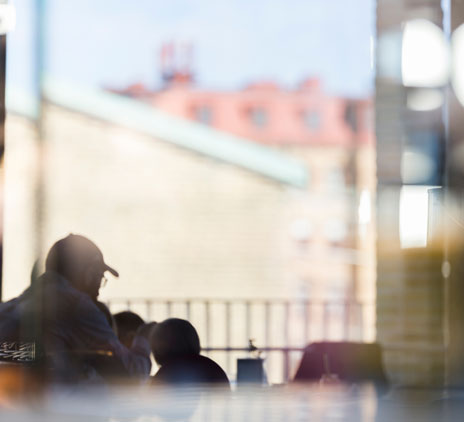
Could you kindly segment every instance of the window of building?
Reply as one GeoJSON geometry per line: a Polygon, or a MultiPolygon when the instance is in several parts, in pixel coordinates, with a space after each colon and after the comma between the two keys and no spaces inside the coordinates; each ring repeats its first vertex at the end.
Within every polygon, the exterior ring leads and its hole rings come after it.
{"type": "Polygon", "coordinates": [[[348,234],[348,230],[347,223],[341,219],[332,219],[327,221],[324,227],[324,232],[325,236],[330,243],[335,244],[341,244],[346,238],[348,234]]]}
{"type": "Polygon", "coordinates": [[[357,109],[355,104],[353,103],[348,103],[346,106],[344,116],[346,122],[355,134],[356,133],[357,133],[359,128],[358,121],[357,109]]]}
{"type": "Polygon", "coordinates": [[[210,107],[206,106],[200,106],[194,109],[194,118],[199,122],[208,125],[212,124],[213,117],[213,113],[210,107]]]}
{"type": "Polygon", "coordinates": [[[304,218],[300,218],[293,220],[290,226],[290,235],[295,241],[304,243],[309,241],[311,237],[313,230],[310,221],[304,218]]]}
{"type": "Polygon", "coordinates": [[[294,241],[298,251],[302,254],[305,254],[309,245],[313,231],[312,225],[307,219],[303,218],[298,218],[293,221],[290,226],[290,236],[294,241]]]}
{"type": "Polygon", "coordinates": [[[250,120],[255,127],[257,127],[261,128],[267,125],[268,123],[268,114],[266,110],[262,108],[252,108],[249,112],[249,116],[250,120]]]}
{"type": "Polygon", "coordinates": [[[320,114],[318,111],[312,110],[307,110],[303,112],[303,119],[305,126],[309,129],[313,130],[317,130],[320,128],[321,124],[321,119],[320,114]]]}
{"type": "Polygon", "coordinates": [[[344,169],[339,167],[334,167],[327,170],[325,184],[328,191],[333,192],[342,191],[346,186],[346,181],[344,171],[344,169]]]}
{"type": "Polygon", "coordinates": [[[371,132],[373,132],[375,128],[374,121],[373,111],[371,108],[367,108],[364,112],[363,118],[364,120],[364,130],[371,132]]]}

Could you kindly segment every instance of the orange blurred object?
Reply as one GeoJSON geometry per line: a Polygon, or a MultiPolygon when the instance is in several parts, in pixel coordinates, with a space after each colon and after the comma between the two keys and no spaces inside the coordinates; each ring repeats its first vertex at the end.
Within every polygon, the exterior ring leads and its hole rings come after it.
{"type": "Polygon", "coordinates": [[[0,363],[0,409],[10,408],[14,408],[21,402],[32,397],[35,397],[40,390],[40,385],[39,378],[34,370],[20,364],[0,363]]]}

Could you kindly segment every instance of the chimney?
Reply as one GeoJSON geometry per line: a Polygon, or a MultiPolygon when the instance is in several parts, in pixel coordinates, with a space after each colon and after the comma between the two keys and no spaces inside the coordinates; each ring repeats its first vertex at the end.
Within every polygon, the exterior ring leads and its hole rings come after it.
{"type": "Polygon", "coordinates": [[[187,43],[180,45],[175,45],[173,42],[163,44],[160,53],[160,58],[161,76],[165,87],[180,86],[186,86],[191,85],[194,79],[192,68],[193,56],[193,46],[191,43],[187,43]]]}

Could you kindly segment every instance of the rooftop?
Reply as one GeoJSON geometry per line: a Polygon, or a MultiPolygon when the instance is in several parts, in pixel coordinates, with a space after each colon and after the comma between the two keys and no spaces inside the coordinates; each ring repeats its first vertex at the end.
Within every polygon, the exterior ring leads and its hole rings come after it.
{"type": "MultiPolygon", "coordinates": [[[[226,163],[240,167],[278,182],[300,188],[305,187],[307,182],[307,170],[303,163],[271,148],[257,144],[247,139],[239,137],[163,112],[145,103],[102,90],[79,86],[46,77],[43,87],[44,97],[50,103],[118,125],[139,131],[175,145],[226,163]]],[[[36,115],[37,103],[32,95],[9,87],[6,102],[8,111],[33,119],[36,115]]]]}

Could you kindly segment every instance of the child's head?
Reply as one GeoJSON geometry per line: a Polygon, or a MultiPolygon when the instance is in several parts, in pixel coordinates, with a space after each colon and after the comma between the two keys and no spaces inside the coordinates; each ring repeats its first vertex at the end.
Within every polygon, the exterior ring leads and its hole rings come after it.
{"type": "Polygon", "coordinates": [[[113,317],[117,327],[117,332],[120,342],[126,346],[126,347],[130,348],[133,340],[139,327],[144,324],[144,320],[140,316],[133,312],[129,311],[124,311],[113,315],[113,317]]]}
{"type": "Polygon", "coordinates": [[[151,339],[152,352],[157,363],[161,366],[171,359],[200,354],[200,342],[199,337],[195,329],[191,323],[185,320],[176,318],[171,318],[165,320],[154,327],[151,339]]]}

